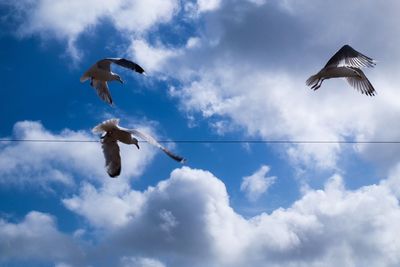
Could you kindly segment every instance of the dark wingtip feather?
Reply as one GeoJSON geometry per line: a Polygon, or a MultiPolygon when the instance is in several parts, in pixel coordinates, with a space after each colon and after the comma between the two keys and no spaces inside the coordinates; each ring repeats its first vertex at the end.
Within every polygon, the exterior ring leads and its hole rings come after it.
{"type": "Polygon", "coordinates": [[[141,74],[143,74],[145,72],[143,68],[141,66],[134,62],[126,59],[125,58],[121,58],[121,59],[114,61],[117,64],[130,69],[141,74]]]}
{"type": "Polygon", "coordinates": [[[135,71],[141,74],[145,74],[145,70],[140,66],[137,64],[136,65],[135,71]]]}

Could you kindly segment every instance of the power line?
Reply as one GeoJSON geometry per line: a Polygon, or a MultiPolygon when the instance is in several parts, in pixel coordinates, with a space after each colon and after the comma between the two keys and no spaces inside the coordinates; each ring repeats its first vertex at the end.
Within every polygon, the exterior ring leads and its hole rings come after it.
{"type": "MultiPolygon", "coordinates": [[[[159,143],[188,143],[211,144],[233,144],[237,143],[260,144],[400,144],[400,141],[381,141],[367,140],[363,141],[347,140],[338,141],[330,140],[158,140],[159,143]]],[[[0,142],[24,142],[47,143],[97,143],[101,140],[79,140],[57,139],[0,139],[0,142]]],[[[143,141],[139,140],[139,142],[147,142],[143,141]]]]}
{"type": "Polygon", "coordinates": [[[47,143],[96,143],[100,141],[98,140],[77,140],[59,139],[0,139],[0,142],[28,142],[47,143]]]}

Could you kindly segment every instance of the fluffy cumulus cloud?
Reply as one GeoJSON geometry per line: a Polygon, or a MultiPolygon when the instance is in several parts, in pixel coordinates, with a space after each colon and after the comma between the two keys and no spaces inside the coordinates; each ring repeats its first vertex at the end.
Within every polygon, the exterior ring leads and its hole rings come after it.
{"type": "MultiPolygon", "coordinates": [[[[131,191],[141,197],[128,197],[130,191],[94,189],[88,190],[86,185],[79,196],[74,196],[74,201],[79,200],[82,205],[75,207],[74,211],[88,218],[97,230],[96,245],[88,247],[77,241],[78,236],[68,237],[57,230],[53,218],[45,214],[34,212],[29,214],[19,224],[2,220],[0,224],[0,245],[6,248],[18,241],[27,248],[33,243],[41,243],[33,250],[29,250],[25,257],[72,266],[161,266],[268,266],[398,266],[400,262],[400,243],[396,237],[400,229],[398,222],[400,218],[399,194],[392,185],[399,184],[399,169],[394,169],[390,177],[378,184],[362,187],[356,190],[347,190],[340,175],[334,175],[328,180],[323,189],[310,189],[298,200],[286,209],[281,208],[246,219],[240,215],[231,207],[226,189],[223,183],[210,172],[185,167],[172,171],[169,178],[142,192],[131,191]],[[83,203],[93,204],[94,195],[97,199],[104,198],[114,202],[114,209],[107,209],[109,217],[121,220],[119,208],[127,209],[116,201],[126,202],[125,206],[138,206],[136,211],[124,211],[131,214],[124,222],[109,228],[97,224],[94,218],[102,218],[96,213],[79,213],[80,208],[85,209],[83,203]],[[61,252],[41,253],[46,244],[64,245],[67,249],[61,252]],[[42,242],[36,242],[44,236],[51,236],[42,242]],[[82,250],[83,259],[75,252],[82,250]]],[[[15,257],[15,250],[3,249],[0,258],[5,262],[15,257]]],[[[100,201],[97,206],[104,205],[105,201],[100,201]]]]}
{"type": "Polygon", "coordinates": [[[18,223],[13,223],[0,219],[0,263],[4,263],[10,260],[16,260],[21,262],[44,261],[48,261],[57,262],[65,260],[71,261],[76,264],[83,256],[76,245],[72,238],[67,235],[62,233],[57,229],[55,220],[51,215],[33,211],[26,215],[24,219],[18,223]]]}
{"type": "Polygon", "coordinates": [[[264,165],[262,167],[253,174],[249,176],[243,177],[242,182],[240,187],[241,191],[245,192],[247,198],[251,201],[255,201],[269,189],[269,187],[275,183],[276,177],[274,176],[268,177],[267,174],[268,173],[270,169],[268,166],[264,165]]]}
{"type": "Polygon", "coordinates": [[[70,55],[77,60],[81,58],[80,50],[76,46],[76,41],[80,35],[95,27],[100,23],[111,22],[117,30],[140,35],[144,33],[156,25],[170,21],[179,10],[179,1],[175,0],[150,0],[146,1],[130,0],[91,1],[67,0],[56,1],[46,0],[21,0],[8,3],[2,3],[12,8],[13,12],[12,17],[18,28],[17,32],[21,37],[36,35],[42,36],[47,39],[53,37],[60,40],[67,40],[67,48],[70,55]]]}
{"type": "MultiPolygon", "coordinates": [[[[13,136],[15,139],[28,140],[65,140],[66,142],[36,142],[2,143],[0,147],[0,183],[6,186],[16,185],[21,186],[40,186],[50,190],[49,184],[60,184],[63,186],[70,187],[75,185],[75,178],[84,173],[86,177],[92,180],[100,180],[108,179],[104,167],[104,159],[100,143],[95,142],[99,139],[87,131],[76,131],[65,129],[58,133],[53,133],[45,129],[43,125],[39,122],[29,121],[22,121],[16,123],[13,130],[13,136]],[[75,140],[84,141],[84,142],[67,142],[75,140]]],[[[133,147],[121,145],[122,165],[121,177],[132,177],[140,175],[144,168],[151,160],[155,153],[155,149],[149,146],[142,146],[139,151],[132,148],[133,147]]]]}
{"type": "MultiPolygon", "coordinates": [[[[361,5],[344,1],[325,3],[317,1],[248,1],[234,1],[234,3],[223,2],[219,8],[205,17],[205,26],[195,49],[183,50],[182,55],[171,60],[176,67],[171,75],[180,79],[182,85],[171,88],[171,95],[179,99],[181,109],[190,115],[219,121],[219,125],[228,125],[226,129],[243,129],[248,136],[267,139],[316,140],[340,141],[347,140],[393,140],[399,135],[395,126],[389,129],[386,125],[396,125],[400,106],[395,97],[397,90],[395,73],[400,70],[398,48],[400,44],[396,34],[400,30],[398,16],[393,12],[399,8],[399,2],[391,1],[382,6],[373,1],[366,1],[361,5]],[[343,80],[327,80],[319,91],[314,92],[305,87],[305,80],[320,69],[334,52],[347,42],[358,50],[378,60],[376,68],[365,71],[378,93],[376,97],[370,98],[360,94],[343,80]],[[383,21],[380,16],[391,17],[383,21]],[[323,16],[323,21],[316,14],[323,16]]],[[[337,168],[341,153],[346,147],[368,159],[385,163],[389,167],[399,160],[398,147],[367,145],[353,147],[335,144],[325,145],[307,145],[286,145],[286,156],[297,166],[327,169],[337,168]]]]}
{"type": "Polygon", "coordinates": [[[180,49],[170,48],[165,47],[161,44],[155,45],[151,45],[143,39],[136,39],[131,41],[130,52],[137,60],[143,67],[148,72],[161,71],[170,67],[166,65],[169,59],[177,57],[178,55],[182,53],[180,49]]]}
{"type": "MultiPolygon", "coordinates": [[[[47,0],[20,0],[9,2],[0,0],[0,4],[10,8],[11,12],[7,17],[8,20],[12,20],[16,27],[16,32],[19,37],[27,37],[37,35],[45,39],[49,39],[53,38],[67,42],[67,51],[73,59],[78,60],[82,59],[82,52],[76,44],[79,37],[83,34],[92,30],[102,23],[111,23],[118,32],[123,32],[130,37],[126,40],[128,43],[130,38],[135,38],[139,36],[145,36],[150,30],[159,25],[171,22],[176,16],[180,15],[194,18],[201,14],[217,10],[221,4],[222,0],[202,0],[182,2],[177,0],[149,0],[145,1],[135,0],[122,0],[98,1],[94,0],[84,1],[74,0],[70,1],[66,0],[55,1],[47,0]]],[[[159,58],[161,52],[152,50],[151,55],[157,54],[159,58]]],[[[139,44],[139,50],[145,44],[139,44]]]]}
{"type": "MultiPolygon", "coordinates": [[[[159,41],[154,44],[149,43],[144,39],[132,39],[128,52],[132,58],[136,58],[136,59],[146,70],[146,72],[157,72],[157,76],[158,75],[164,76],[169,73],[169,70],[175,70],[175,63],[179,63],[179,58],[191,51],[196,51],[201,45],[201,39],[198,37],[189,37],[186,42],[184,46],[180,47],[173,47],[175,46],[168,47],[159,41]]],[[[179,69],[179,71],[183,72],[183,69],[179,69]]],[[[189,72],[193,72],[190,69],[189,72]]]]}
{"type": "Polygon", "coordinates": [[[185,266],[190,263],[195,266],[246,266],[250,264],[258,266],[266,265],[273,266],[291,265],[296,266],[355,266],[371,263],[378,266],[394,266],[400,262],[398,251],[400,244],[392,234],[399,230],[397,222],[400,217],[399,201],[389,188],[382,184],[367,186],[355,191],[347,190],[343,184],[341,176],[333,176],[327,183],[323,190],[311,190],[305,193],[303,197],[287,209],[278,209],[269,214],[261,214],[250,219],[243,218],[231,208],[225,186],[211,173],[185,167],[174,171],[169,179],[162,182],[156,187],[145,192],[147,198],[140,215],[118,231],[111,242],[112,246],[124,247],[126,255],[131,251],[140,251],[148,257],[160,257],[161,261],[166,261],[166,265],[185,266]],[[174,222],[166,231],[164,211],[169,211],[169,217],[173,217],[174,222]]]}
{"type": "Polygon", "coordinates": [[[64,205],[69,209],[86,218],[93,226],[106,229],[123,226],[134,217],[142,207],[143,200],[143,196],[138,192],[130,190],[130,188],[124,180],[120,179],[117,181],[107,181],[101,189],[97,189],[92,185],[88,183],[84,183],[81,187],[79,196],[77,195],[63,200],[64,205]],[[102,207],[100,209],[96,207],[102,207]]]}

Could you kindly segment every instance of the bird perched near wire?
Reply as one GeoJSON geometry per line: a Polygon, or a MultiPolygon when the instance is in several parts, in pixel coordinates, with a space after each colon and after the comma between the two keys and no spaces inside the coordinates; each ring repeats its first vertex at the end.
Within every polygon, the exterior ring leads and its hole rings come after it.
{"type": "Polygon", "coordinates": [[[111,119],[103,122],[93,128],[92,131],[94,133],[102,133],[101,140],[104,157],[105,157],[107,173],[108,173],[110,177],[115,177],[121,174],[121,160],[119,147],[117,141],[127,144],[134,144],[139,150],[138,139],[134,138],[137,137],[159,148],[163,151],[170,157],[176,161],[183,163],[187,160],[182,157],[176,155],[160,144],[151,136],[135,129],[130,129],[124,128],[119,126],[119,119],[111,119]]]}
{"type": "Polygon", "coordinates": [[[123,67],[145,75],[145,72],[143,68],[134,62],[123,58],[106,58],[98,61],[93,65],[81,76],[80,81],[84,82],[90,78],[90,84],[97,92],[99,97],[103,100],[111,105],[113,104],[113,102],[108,86],[107,82],[116,80],[123,84],[123,81],[119,75],[111,71],[111,64],[113,63],[123,67]]]}
{"type": "Polygon", "coordinates": [[[374,88],[361,69],[363,67],[373,67],[377,64],[373,59],[362,54],[348,45],[345,45],[334,54],[323,68],[316,74],[307,79],[306,84],[312,88],[310,89],[316,90],[319,88],[324,80],[332,78],[338,78],[342,77],[346,79],[350,85],[362,93],[373,97],[376,93],[374,88]]]}

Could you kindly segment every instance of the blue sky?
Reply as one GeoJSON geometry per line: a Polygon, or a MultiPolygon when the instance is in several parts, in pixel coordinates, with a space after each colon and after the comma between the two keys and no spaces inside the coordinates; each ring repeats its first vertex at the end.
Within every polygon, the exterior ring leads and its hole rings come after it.
{"type": "MultiPolygon", "coordinates": [[[[397,1],[387,1],[384,6],[374,1],[328,1],[198,0],[189,1],[167,0],[136,1],[132,0],[78,1],[19,0],[12,3],[0,0],[0,68],[2,75],[0,110],[0,138],[39,139],[98,140],[90,129],[105,119],[120,118],[121,126],[138,128],[164,140],[384,140],[399,140],[400,131],[398,127],[400,104],[397,97],[400,22],[397,13],[400,7],[397,1]],[[305,80],[320,69],[343,44],[349,44],[361,52],[377,60],[377,67],[364,71],[379,94],[375,98],[361,95],[343,80],[328,80],[315,92],[306,87],[305,80]],[[143,76],[116,66],[112,69],[121,75],[125,83],[110,82],[109,87],[116,106],[111,107],[100,100],[88,83],[79,83],[79,76],[97,60],[106,57],[126,57],[141,65],[149,75],[143,76]]],[[[396,237],[400,229],[400,146],[395,144],[169,144],[170,150],[189,159],[186,165],[178,164],[150,145],[142,144],[140,150],[121,144],[122,173],[116,180],[107,177],[100,143],[54,143],[0,142],[0,266],[80,266],[160,267],[173,266],[398,266],[400,262],[400,243],[396,237]]]]}

